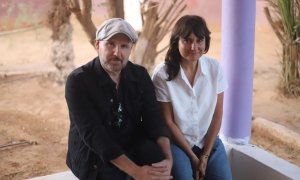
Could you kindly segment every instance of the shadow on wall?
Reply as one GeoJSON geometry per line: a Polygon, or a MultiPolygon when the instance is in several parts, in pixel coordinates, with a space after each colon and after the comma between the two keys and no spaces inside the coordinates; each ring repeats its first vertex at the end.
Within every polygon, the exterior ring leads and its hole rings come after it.
{"type": "MultiPolygon", "coordinates": [[[[222,1],[218,0],[203,1],[195,0],[187,0],[187,4],[188,6],[187,10],[189,13],[196,14],[202,16],[206,19],[208,23],[218,24],[221,25],[222,7],[222,1]]],[[[256,26],[259,27],[266,27],[270,28],[270,26],[264,13],[264,8],[265,6],[269,6],[267,2],[264,0],[256,0],[256,26]]]]}
{"type": "MultiPolygon", "coordinates": [[[[0,0],[0,32],[31,27],[39,26],[45,24],[47,16],[52,6],[52,0],[46,0],[48,1],[42,0],[0,0]]],[[[93,4],[93,8],[92,12],[93,16],[100,17],[105,17],[106,12],[105,7],[104,0],[92,0],[93,4]]]]}
{"type": "Polygon", "coordinates": [[[47,13],[49,9],[51,6],[51,1],[37,0],[1,0],[0,3],[0,31],[7,31],[15,29],[37,26],[45,22],[45,18],[47,17],[47,13]]]}
{"type": "MultiPolygon", "coordinates": [[[[0,32],[29,27],[38,26],[46,22],[47,15],[52,5],[52,0],[44,1],[46,0],[0,0],[0,32]]],[[[187,6],[188,6],[184,14],[196,14],[204,17],[208,22],[221,25],[222,1],[218,0],[203,1],[195,0],[186,0],[187,6]]],[[[93,5],[92,14],[93,18],[107,18],[107,14],[105,6],[105,0],[92,0],[93,5]]],[[[264,0],[256,0],[257,4],[256,8],[256,24],[259,26],[263,26],[268,25],[268,23],[263,12],[263,7],[267,5],[264,0]]],[[[135,0],[123,0],[130,2],[135,0]]]]}

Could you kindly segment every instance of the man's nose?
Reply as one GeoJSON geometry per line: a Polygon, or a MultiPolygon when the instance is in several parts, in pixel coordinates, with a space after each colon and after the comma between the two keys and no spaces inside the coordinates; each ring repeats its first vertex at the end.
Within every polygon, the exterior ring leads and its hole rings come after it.
{"type": "Polygon", "coordinates": [[[114,55],[118,57],[121,57],[121,51],[119,46],[115,46],[114,51],[114,55]]]}

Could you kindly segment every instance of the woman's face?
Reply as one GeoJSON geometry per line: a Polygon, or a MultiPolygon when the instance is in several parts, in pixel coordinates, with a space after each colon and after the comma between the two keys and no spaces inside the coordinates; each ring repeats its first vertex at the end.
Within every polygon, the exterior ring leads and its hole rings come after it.
{"type": "Polygon", "coordinates": [[[193,33],[192,33],[186,38],[184,38],[180,37],[178,45],[179,51],[182,57],[182,59],[180,60],[187,61],[196,61],[204,54],[205,50],[205,38],[201,39],[200,39],[193,33]]]}

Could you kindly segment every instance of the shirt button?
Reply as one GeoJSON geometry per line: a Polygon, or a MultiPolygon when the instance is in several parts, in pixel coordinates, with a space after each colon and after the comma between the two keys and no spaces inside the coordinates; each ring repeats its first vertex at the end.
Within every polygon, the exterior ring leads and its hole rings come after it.
{"type": "Polygon", "coordinates": [[[93,165],[94,170],[95,169],[98,169],[97,165],[93,165]]]}
{"type": "Polygon", "coordinates": [[[113,103],[113,99],[111,97],[110,102],[113,103]]]}

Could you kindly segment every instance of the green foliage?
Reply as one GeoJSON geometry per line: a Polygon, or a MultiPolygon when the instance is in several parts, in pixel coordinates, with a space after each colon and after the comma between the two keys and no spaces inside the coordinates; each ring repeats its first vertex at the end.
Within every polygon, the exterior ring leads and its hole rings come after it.
{"type": "Polygon", "coordinates": [[[278,0],[278,3],[277,1],[279,11],[282,18],[282,22],[289,39],[291,42],[295,40],[299,37],[300,33],[300,22],[299,5],[299,1],[297,0],[278,0]]]}
{"type": "Polygon", "coordinates": [[[278,0],[278,5],[279,11],[281,14],[281,15],[285,29],[288,34],[288,38],[289,37],[292,39],[294,33],[293,32],[294,20],[293,11],[293,7],[292,0],[278,0]]]}
{"type": "MultiPolygon", "coordinates": [[[[300,11],[300,0],[265,0],[268,1],[273,11],[273,18],[270,14],[266,13],[268,19],[271,24],[273,29],[277,36],[280,40],[282,44],[283,48],[282,63],[282,78],[280,84],[280,88],[284,95],[300,97],[300,11]]],[[[267,10],[268,13],[268,7],[267,10]]]]}

